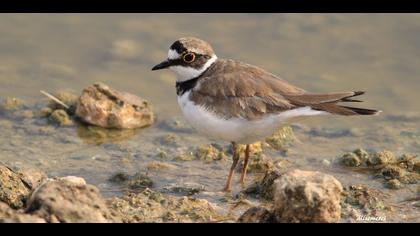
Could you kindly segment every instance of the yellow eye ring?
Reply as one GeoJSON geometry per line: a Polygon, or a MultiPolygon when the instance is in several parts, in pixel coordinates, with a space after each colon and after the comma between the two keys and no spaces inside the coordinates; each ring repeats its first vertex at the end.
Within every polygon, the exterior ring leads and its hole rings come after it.
{"type": "Polygon", "coordinates": [[[195,53],[187,53],[185,54],[184,54],[182,58],[184,62],[188,63],[192,63],[195,59],[196,57],[195,53]]]}

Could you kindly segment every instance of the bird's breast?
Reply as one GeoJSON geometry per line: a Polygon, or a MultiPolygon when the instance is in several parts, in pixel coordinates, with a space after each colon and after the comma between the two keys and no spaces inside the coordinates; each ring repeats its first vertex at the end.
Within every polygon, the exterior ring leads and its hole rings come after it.
{"type": "Polygon", "coordinates": [[[278,115],[278,114],[269,115],[261,119],[251,121],[244,118],[233,118],[227,119],[217,116],[216,114],[202,106],[196,104],[192,101],[189,98],[191,92],[189,91],[178,97],[178,103],[188,123],[192,126],[200,133],[212,139],[218,140],[229,141],[229,142],[233,141],[244,144],[251,143],[264,139],[266,137],[271,135],[281,127],[282,123],[278,115]]]}

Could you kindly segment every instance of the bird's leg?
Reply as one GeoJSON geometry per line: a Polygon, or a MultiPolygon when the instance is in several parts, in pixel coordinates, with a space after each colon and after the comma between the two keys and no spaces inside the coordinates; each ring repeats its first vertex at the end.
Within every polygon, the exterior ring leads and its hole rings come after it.
{"type": "Polygon", "coordinates": [[[234,142],[232,142],[233,156],[233,162],[230,169],[226,184],[223,190],[227,192],[231,191],[231,183],[233,174],[236,166],[239,160],[239,156],[237,144],[234,142]]]}
{"type": "Polygon", "coordinates": [[[244,184],[248,165],[251,152],[251,149],[250,144],[248,144],[246,145],[245,154],[245,158],[244,162],[240,179],[240,182],[243,187],[244,184]]]}

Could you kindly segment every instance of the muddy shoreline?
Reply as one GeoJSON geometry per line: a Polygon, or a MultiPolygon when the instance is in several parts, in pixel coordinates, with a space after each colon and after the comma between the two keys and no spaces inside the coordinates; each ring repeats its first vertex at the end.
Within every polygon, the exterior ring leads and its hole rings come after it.
{"type": "MultiPolygon", "coordinates": [[[[69,218],[63,213],[63,218],[44,213],[41,206],[52,207],[41,199],[37,211],[26,205],[35,188],[20,190],[19,201],[8,202],[7,207],[2,204],[2,220],[24,221],[68,222],[72,221],[137,222],[273,222],[275,209],[273,190],[274,181],[288,171],[300,169],[327,173],[338,179],[344,188],[340,198],[340,222],[380,221],[391,222],[418,222],[419,160],[414,154],[393,152],[384,150],[355,149],[333,154],[333,158],[318,159],[309,165],[294,152],[302,141],[302,134],[318,141],[361,137],[365,134],[352,130],[316,129],[294,124],[285,127],[265,141],[255,144],[246,189],[236,188],[230,195],[220,191],[230,162],[231,149],[228,144],[213,142],[202,139],[180,118],[158,120],[156,124],[144,129],[124,130],[106,129],[86,124],[70,117],[60,120],[64,115],[51,118],[55,112],[62,109],[45,102],[27,104],[20,99],[3,99],[0,124],[7,136],[7,143],[2,146],[1,162],[15,170],[33,168],[26,179],[52,179],[65,193],[68,186],[67,175],[73,176],[87,188],[92,188],[102,205],[104,218],[80,215],[77,219],[69,218]],[[198,140],[199,145],[190,145],[193,138],[198,140]],[[15,159],[17,154],[22,159],[15,159]],[[349,180],[349,175],[356,178],[349,180]]],[[[399,128],[404,124],[409,128],[414,122],[392,116],[384,118],[396,120],[399,128]]],[[[78,209],[91,208],[82,202],[78,209]]],[[[284,217],[277,221],[288,221],[286,212],[284,217]]],[[[27,180],[22,180],[23,186],[27,186],[27,180]]],[[[63,193],[56,193],[52,196],[59,196],[63,193]]],[[[295,222],[300,220],[288,219],[295,222]]]]}

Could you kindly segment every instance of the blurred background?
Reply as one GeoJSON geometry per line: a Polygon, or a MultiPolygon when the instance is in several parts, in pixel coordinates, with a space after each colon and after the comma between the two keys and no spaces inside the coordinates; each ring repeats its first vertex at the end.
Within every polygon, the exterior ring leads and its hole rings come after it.
{"type": "Polygon", "coordinates": [[[0,95],[5,96],[18,96],[33,99],[40,97],[39,89],[50,90],[68,88],[77,91],[94,81],[102,81],[120,89],[129,91],[149,99],[165,114],[171,115],[180,113],[175,105],[174,75],[168,71],[152,74],[151,67],[166,57],[168,48],[178,37],[195,36],[210,42],[219,57],[236,59],[260,66],[298,85],[315,92],[358,90],[367,90],[366,106],[381,109],[385,112],[405,112],[418,109],[420,83],[420,14],[415,14],[0,14],[0,21],[0,95]]]}

